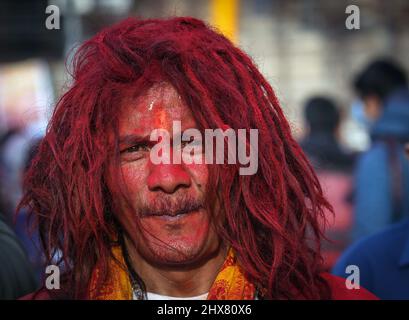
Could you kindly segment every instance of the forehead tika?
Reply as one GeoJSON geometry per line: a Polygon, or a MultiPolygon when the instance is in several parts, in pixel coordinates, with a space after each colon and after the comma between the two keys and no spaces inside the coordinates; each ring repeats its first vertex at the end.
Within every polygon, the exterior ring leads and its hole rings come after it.
{"type": "Polygon", "coordinates": [[[122,109],[122,115],[120,119],[120,130],[121,134],[127,134],[131,133],[143,136],[149,135],[153,129],[165,129],[171,132],[173,121],[181,121],[182,128],[196,127],[194,118],[190,109],[183,102],[180,96],[174,88],[168,84],[160,84],[152,87],[145,93],[136,98],[130,98],[124,99],[122,109]]]}

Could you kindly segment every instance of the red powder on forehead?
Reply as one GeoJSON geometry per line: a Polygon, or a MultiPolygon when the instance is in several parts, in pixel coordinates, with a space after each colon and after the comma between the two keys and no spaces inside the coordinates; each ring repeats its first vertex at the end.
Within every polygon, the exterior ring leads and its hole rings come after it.
{"type": "MultiPolygon", "coordinates": [[[[161,82],[161,83],[153,85],[148,91],[136,97],[124,99],[121,107],[123,111],[121,118],[122,118],[122,123],[126,122],[129,131],[133,121],[134,122],[137,130],[149,135],[151,130],[158,128],[166,128],[167,120],[171,119],[186,122],[192,122],[188,119],[193,117],[191,111],[182,100],[180,96],[174,88],[169,83],[161,82]]],[[[125,129],[120,127],[120,131],[125,129]]]]}
{"type": "Polygon", "coordinates": [[[137,97],[158,82],[165,81],[174,87],[191,110],[200,128],[243,128],[259,130],[259,170],[254,176],[238,176],[238,166],[225,165],[214,173],[210,190],[219,190],[227,223],[219,228],[220,235],[232,245],[246,274],[261,289],[266,298],[324,298],[330,296],[319,275],[321,264],[319,249],[320,233],[317,219],[328,205],[322,194],[318,181],[301,150],[292,137],[289,126],[272,89],[248,56],[223,36],[197,19],[185,18],[139,20],[131,18],[105,29],[82,45],[76,54],[72,71],[74,82],[57,104],[40,150],[26,176],[24,187],[25,193],[20,207],[29,207],[40,230],[43,245],[50,262],[56,250],[61,250],[65,262],[67,283],[71,294],[77,297],[84,296],[91,273],[97,261],[106,266],[109,258],[112,235],[118,232],[115,216],[115,203],[106,185],[107,162],[117,151],[116,139],[109,139],[109,135],[118,131],[118,118],[121,111],[121,103],[125,95],[131,91],[137,97]]]}

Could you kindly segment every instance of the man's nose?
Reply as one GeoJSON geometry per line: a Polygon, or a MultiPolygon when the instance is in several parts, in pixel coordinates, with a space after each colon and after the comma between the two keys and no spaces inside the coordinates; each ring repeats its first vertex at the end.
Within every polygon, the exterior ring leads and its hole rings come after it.
{"type": "Polygon", "coordinates": [[[182,164],[159,164],[157,165],[151,164],[150,173],[147,180],[147,184],[150,191],[161,191],[170,194],[176,192],[180,188],[189,188],[191,184],[191,179],[189,173],[187,172],[182,164]]]}

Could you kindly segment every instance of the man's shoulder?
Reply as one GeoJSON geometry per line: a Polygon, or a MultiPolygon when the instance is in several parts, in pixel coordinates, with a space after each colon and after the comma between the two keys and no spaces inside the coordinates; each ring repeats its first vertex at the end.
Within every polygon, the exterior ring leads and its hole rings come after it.
{"type": "Polygon", "coordinates": [[[354,257],[355,256],[359,257],[378,256],[384,256],[387,252],[389,257],[400,256],[402,248],[408,240],[409,228],[409,219],[406,219],[399,223],[389,226],[383,230],[371,235],[365,237],[359,240],[354,244],[345,252],[344,256],[354,257]]]}
{"type": "Polygon", "coordinates": [[[19,300],[52,300],[52,298],[50,293],[46,288],[42,288],[36,291],[19,298],[19,300]]]}
{"type": "Polygon", "coordinates": [[[19,298],[19,300],[67,300],[68,298],[66,294],[59,290],[55,290],[51,291],[43,287],[43,288],[40,289],[34,292],[19,298]]]}
{"type": "MultiPolygon", "coordinates": [[[[357,173],[364,172],[364,173],[369,172],[373,173],[375,169],[381,169],[387,168],[389,164],[388,159],[388,149],[386,143],[383,141],[373,141],[370,147],[367,151],[360,153],[357,159],[356,165],[356,169],[357,173]]],[[[374,172],[378,174],[380,172],[374,172]]]]}
{"type": "Polygon", "coordinates": [[[380,300],[376,296],[367,290],[363,288],[355,289],[348,289],[346,285],[346,280],[343,278],[329,274],[330,273],[323,273],[322,276],[329,286],[331,290],[331,299],[334,300],[380,300]]]}
{"type": "Polygon", "coordinates": [[[378,232],[372,235],[366,237],[362,240],[362,244],[365,245],[377,244],[379,245],[383,244],[384,246],[388,247],[392,244],[396,244],[396,241],[400,240],[404,240],[407,238],[409,227],[409,219],[405,219],[386,227],[385,229],[378,232]]]}

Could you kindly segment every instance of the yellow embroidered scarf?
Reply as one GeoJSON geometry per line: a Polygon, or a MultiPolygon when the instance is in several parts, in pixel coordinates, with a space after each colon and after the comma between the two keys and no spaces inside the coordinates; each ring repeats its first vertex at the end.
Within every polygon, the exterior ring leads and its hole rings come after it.
{"type": "MultiPolygon", "coordinates": [[[[209,291],[207,300],[254,300],[255,296],[255,288],[253,284],[248,281],[237,263],[233,250],[230,248],[224,263],[213,284],[209,291]]],[[[115,247],[112,252],[118,261],[112,259],[109,264],[109,273],[108,278],[97,290],[97,285],[98,281],[101,276],[99,268],[95,268],[91,278],[88,298],[94,300],[133,300],[133,291],[130,279],[125,267],[124,259],[122,255],[122,251],[120,247],[115,247]]]]}

